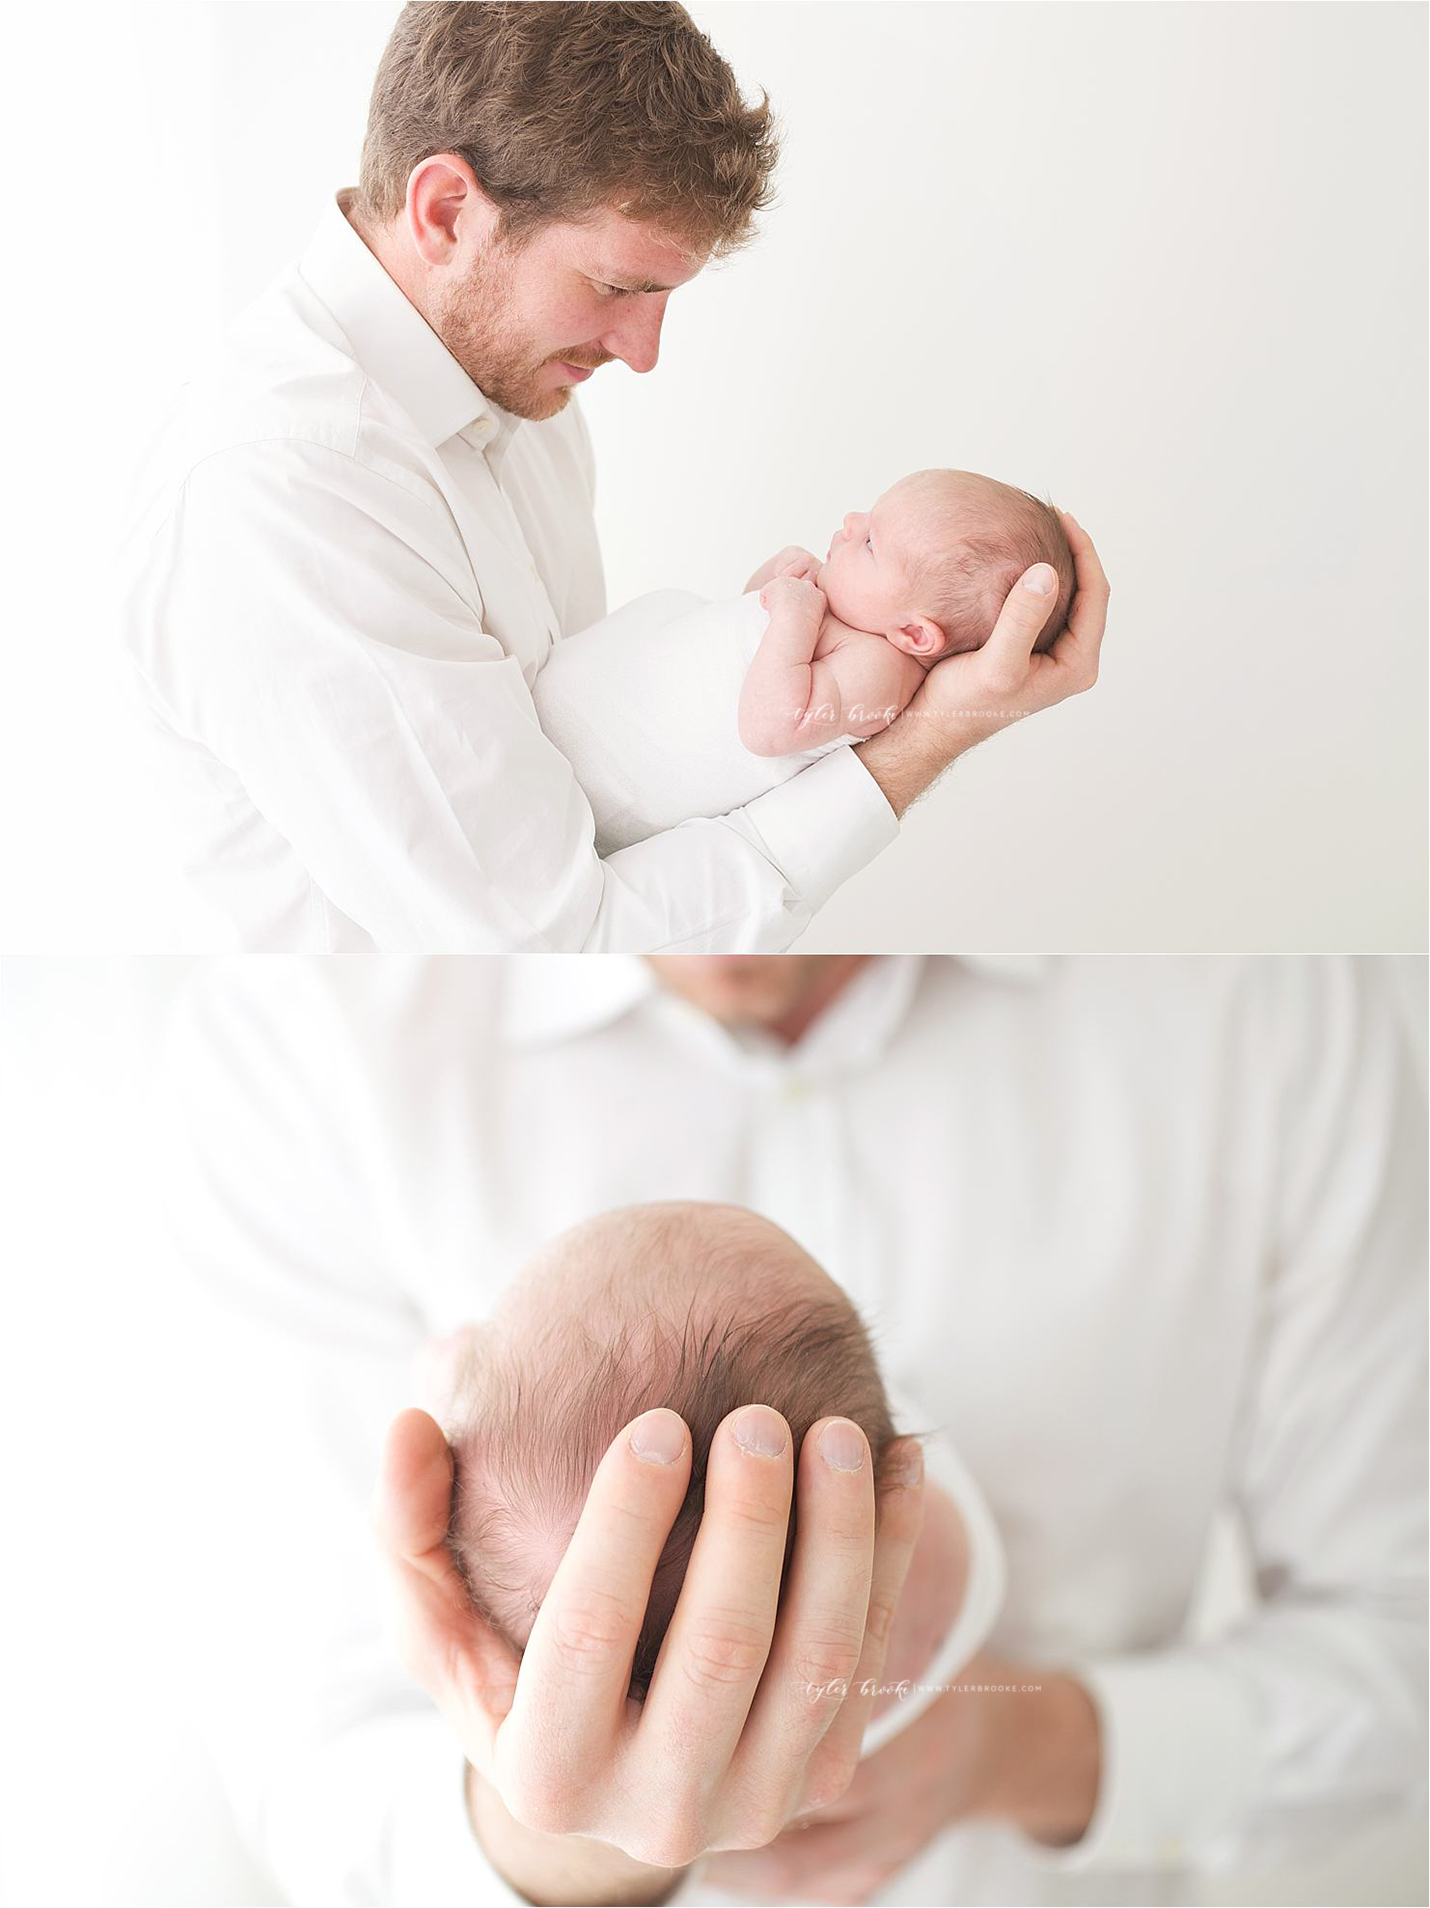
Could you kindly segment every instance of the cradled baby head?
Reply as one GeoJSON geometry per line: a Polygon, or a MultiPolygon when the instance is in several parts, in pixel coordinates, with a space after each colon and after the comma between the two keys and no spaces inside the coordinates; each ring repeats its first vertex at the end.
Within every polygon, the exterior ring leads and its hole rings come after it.
{"type": "Polygon", "coordinates": [[[894,489],[905,494],[915,548],[915,588],[928,599],[928,613],[945,632],[945,655],[979,648],[991,633],[1010,589],[1027,569],[1039,562],[1048,562],[1057,574],[1058,586],[1053,606],[1035,648],[1046,650],[1064,626],[1075,588],[1075,564],[1058,509],[1032,494],[975,473],[931,469],[913,474],[894,489]]]}
{"type": "Polygon", "coordinates": [[[693,1440],[690,1484],[658,1566],[633,1666],[632,1693],[645,1693],[700,1525],[709,1444],[725,1416],[747,1403],[767,1403],[787,1418],[796,1451],[810,1426],[825,1415],[846,1415],[864,1428],[877,1466],[896,1434],[869,1338],[845,1295],[781,1229],[742,1209],[715,1205],[670,1204],[628,1208],[580,1225],[553,1242],[508,1291],[490,1324],[471,1334],[446,1417],[457,1470],[450,1544],[477,1608],[519,1649],[523,1648],[605,1451],[622,1427],[648,1409],[665,1405],[684,1418],[693,1440]]]}
{"type": "Polygon", "coordinates": [[[1037,562],[1049,562],[1058,577],[1056,596],[1035,648],[1046,651],[1064,627],[1075,589],[1075,564],[1058,509],[1026,492],[973,472],[933,469],[915,472],[890,487],[867,513],[849,513],[817,580],[836,616],[856,627],[880,632],[925,663],[981,647],[990,635],[1010,589],[1037,562]]]}

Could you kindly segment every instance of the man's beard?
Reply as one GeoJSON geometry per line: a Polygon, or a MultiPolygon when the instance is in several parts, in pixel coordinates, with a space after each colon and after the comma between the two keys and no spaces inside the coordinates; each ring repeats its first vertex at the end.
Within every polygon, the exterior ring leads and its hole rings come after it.
{"type": "Polygon", "coordinates": [[[798,1031],[839,993],[869,956],[809,955],[771,955],[730,959],[696,956],[653,956],[646,959],[666,988],[684,997],[724,1026],[769,1029],[794,1028],[798,1031]]]}
{"type": "Polygon", "coordinates": [[[487,251],[472,278],[462,285],[436,293],[429,321],[453,356],[488,399],[516,417],[534,421],[557,415],[570,399],[570,386],[541,386],[538,375],[551,359],[533,359],[528,341],[509,324],[509,293],[513,275],[510,259],[499,242],[487,251]]]}

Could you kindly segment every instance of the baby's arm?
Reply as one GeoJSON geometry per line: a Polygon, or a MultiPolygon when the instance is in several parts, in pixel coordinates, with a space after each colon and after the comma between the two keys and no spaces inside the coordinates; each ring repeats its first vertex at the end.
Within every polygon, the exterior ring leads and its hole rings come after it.
{"type": "Polygon", "coordinates": [[[752,754],[774,756],[808,749],[849,734],[871,735],[883,729],[909,698],[903,659],[890,645],[878,639],[841,645],[823,658],[815,656],[826,607],[826,597],[811,583],[791,577],[773,579],[761,592],[761,603],[769,611],[769,623],[742,685],[739,709],[739,739],[752,754]]]}

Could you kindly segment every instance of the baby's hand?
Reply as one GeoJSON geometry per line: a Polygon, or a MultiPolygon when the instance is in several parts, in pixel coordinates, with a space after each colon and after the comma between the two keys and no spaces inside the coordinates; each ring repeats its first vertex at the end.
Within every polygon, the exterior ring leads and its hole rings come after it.
{"type": "Polygon", "coordinates": [[[769,613],[778,610],[812,615],[822,619],[826,608],[826,596],[812,581],[788,573],[771,579],[760,592],[760,603],[769,613]]]}
{"type": "Polygon", "coordinates": [[[779,577],[795,577],[815,582],[821,567],[820,560],[810,552],[799,546],[788,546],[774,560],[774,576],[779,577]]]}
{"type": "Polygon", "coordinates": [[[759,566],[752,574],[745,586],[745,594],[759,589],[767,582],[779,576],[792,575],[804,577],[811,581],[816,580],[820,567],[818,559],[800,546],[788,546],[759,566]]]}

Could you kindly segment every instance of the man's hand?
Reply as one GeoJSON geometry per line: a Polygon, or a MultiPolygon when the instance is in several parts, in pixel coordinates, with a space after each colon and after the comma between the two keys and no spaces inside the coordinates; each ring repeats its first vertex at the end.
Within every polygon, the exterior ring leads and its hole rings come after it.
{"type": "Polygon", "coordinates": [[[769,1900],[810,1900],[833,1905],[863,1903],[952,1823],[975,1818],[1004,1821],[1053,1846],[1076,1842],[1091,1820],[1100,1774],[1099,1727],[1091,1698],[1072,1678],[974,1658],[952,1689],[886,1747],[863,1762],[839,1803],[801,1818],[765,1850],[716,1855],[702,1867],[702,1882],[769,1900]]]}
{"type": "Polygon", "coordinates": [[[822,621],[827,604],[824,594],[812,581],[790,572],[778,575],[763,586],[760,595],[761,606],[772,614],[778,611],[811,619],[817,624],[822,621]]]}
{"type": "Polygon", "coordinates": [[[796,1814],[835,1802],[850,1782],[922,1514],[921,1456],[910,1440],[893,1446],[876,1480],[863,1431],[843,1420],[821,1420],[798,1452],[798,1526],[784,1597],[779,1589],[796,1462],[786,1421],[765,1406],[746,1406],[723,1422],[711,1445],[702,1520],[687,1575],[643,1705],[628,1696],[630,1670],[656,1564],[689,1482],[691,1449],[685,1424],[669,1410],[649,1411],[612,1441],[594,1481],[521,1658],[472,1609],[445,1543],[452,1482],[451,1454],[439,1425],[422,1410],[404,1411],[390,1428],[374,1503],[374,1524],[393,1582],[399,1646],[406,1665],[447,1717],[466,1756],[522,1833],[508,1865],[489,1843],[491,1858],[532,1900],[656,1900],[677,1872],[711,1849],[755,1849],[769,1843],[796,1814]],[[748,1450],[735,1437],[755,1426],[778,1448],[769,1456],[748,1450]]]}
{"type": "Polygon", "coordinates": [[[1110,589],[1091,539],[1067,512],[1060,512],[1076,564],[1077,585],[1066,627],[1046,654],[1032,649],[1056,600],[1055,588],[1041,595],[1027,587],[1040,573],[1051,576],[1050,565],[1035,565],[1012,587],[991,636],[980,649],[946,658],[929,669],[924,682],[897,719],[855,751],[899,816],[963,752],[1010,723],[1095,685],[1110,589]]]}
{"type": "Polygon", "coordinates": [[[820,560],[802,546],[787,546],[758,569],[747,582],[744,594],[760,589],[775,576],[794,576],[814,582],[821,567],[820,560]]]}

